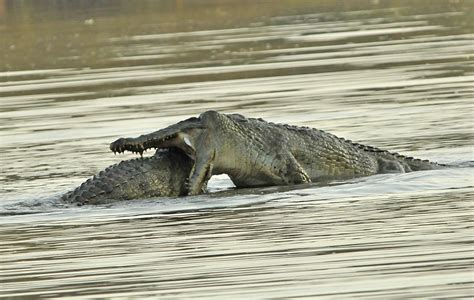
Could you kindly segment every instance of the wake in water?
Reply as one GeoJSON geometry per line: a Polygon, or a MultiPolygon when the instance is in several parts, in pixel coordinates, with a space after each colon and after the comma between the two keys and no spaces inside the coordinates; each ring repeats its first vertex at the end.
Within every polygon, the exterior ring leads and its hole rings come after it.
{"type": "Polygon", "coordinates": [[[0,205],[0,216],[22,215],[26,214],[30,214],[45,213],[69,207],[66,203],[60,201],[59,196],[41,196],[36,198],[22,200],[18,202],[9,203],[4,205],[0,205]]]}
{"type": "Polygon", "coordinates": [[[474,161],[457,162],[456,167],[447,169],[424,171],[399,174],[383,174],[343,181],[336,181],[288,186],[275,186],[256,188],[246,188],[238,189],[230,187],[230,180],[224,176],[215,176],[210,183],[209,193],[197,196],[175,197],[165,197],[117,201],[113,200],[97,205],[88,205],[81,207],[60,201],[61,194],[31,198],[7,204],[0,206],[0,216],[12,216],[30,214],[44,214],[65,211],[85,211],[111,209],[141,214],[156,213],[176,213],[181,212],[256,205],[267,202],[309,196],[314,200],[331,200],[393,194],[433,193],[442,192],[448,189],[460,189],[472,187],[472,170],[474,166],[474,161]]]}

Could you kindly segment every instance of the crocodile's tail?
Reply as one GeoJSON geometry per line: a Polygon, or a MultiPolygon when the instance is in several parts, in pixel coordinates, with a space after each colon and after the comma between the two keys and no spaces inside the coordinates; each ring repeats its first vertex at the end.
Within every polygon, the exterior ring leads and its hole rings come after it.
{"type": "Polygon", "coordinates": [[[355,147],[361,150],[372,154],[378,157],[389,158],[395,160],[401,164],[404,168],[405,172],[426,170],[430,170],[448,167],[448,165],[436,163],[428,160],[424,160],[408,156],[402,155],[398,153],[385,150],[375,147],[365,145],[347,140],[343,138],[339,138],[340,140],[350,144],[355,147]]]}
{"type": "Polygon", "coordinates": [[[449,165],[441,164],[427,160],[423,160],[411,157],[407,157],[402,155],[400,155],[396,158],[400,161],[404,161],[405,163],[410,169],[412,171],[430,170],[437,169],[445,167],[449,167],[447,166],[449,165]]]}

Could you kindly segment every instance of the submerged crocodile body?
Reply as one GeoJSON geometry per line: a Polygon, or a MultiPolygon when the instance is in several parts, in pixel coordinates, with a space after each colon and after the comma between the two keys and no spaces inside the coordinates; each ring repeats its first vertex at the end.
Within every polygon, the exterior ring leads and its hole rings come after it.
{"type": "Polygon", "coordinates": [[[193,165],[193,161],[179,149],[170,149],[165,151],[161,150],[157,151],[153,156],[128,160],[123,161],[107,168],[85,182],[74,190],[65,194],[61,198],[62,201],[78,205],[93,204],[102,204],[118,200],[140,199],[161,196],[181,196],[187,194],[186,181],[189,175],[193,165]]]}
{"type": "Polygon", "coordinates": [[[247,118],[238,114],[222,114],[215,111],[206,111],[197,118],[191,118],[152,133],[134,138],[121,138],[111,144],[110,149],[115,152],[131,151],[140,153],[151,148],[179,148],[195,161],[190,174],[188,190],[190,195],[199,194],[207,181],[212,175],[226,173],[237,187],[295,184],[372,175],[379,173],[399,173],[438,168],[442,165],[424,160],[416,159],[350,141],[316,129],[267,122],[261,119],[247,118]]]}

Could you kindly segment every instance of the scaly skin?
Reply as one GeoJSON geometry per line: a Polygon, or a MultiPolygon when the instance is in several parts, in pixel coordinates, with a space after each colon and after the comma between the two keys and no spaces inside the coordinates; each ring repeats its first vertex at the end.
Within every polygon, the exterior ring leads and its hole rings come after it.
{"type": "Polygon", "coordinates": [[[101,204],[119,200],[123,200],[140,199],[161,196],[181,196],[187,194],[186,181],[189,175],[193,165],[193,160],[190,158],[179,149],[169,149],[169,151],[158,150],[154,156],[123,161],[107,168],[85,182],[73,191],[67,193],[61,197],[62,201],[79,205],[92,204],[101,204]]]}
{"type": "Polygon", "coordinates": [[[152,133],[135,138],[121,138],[110,145],[111,150],[115,152],[131,151],[140,153],[149,148],[180,148],[194,158],[195,162],[189,180],[189,195],[199,194],[211,175],[227,173],[237,187],[295,184],[365,176],[381,173],[399,173],[439,168],[438,164],[409,157],[352,142],[317,129],[270,123],[260,119],[249,118],[236,114],[223,114],[213,111],[208,111],[201,114],[199,118],[191,118],[152,133]]]}

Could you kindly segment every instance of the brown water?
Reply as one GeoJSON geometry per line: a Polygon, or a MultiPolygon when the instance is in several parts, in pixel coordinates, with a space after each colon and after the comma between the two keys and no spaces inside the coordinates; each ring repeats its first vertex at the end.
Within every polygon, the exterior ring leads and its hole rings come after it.
{"type": "Polygon", "coordinates": [[[473,241],[473,51],[473,1],[26,1],[0,1],[0,168],[0,297],[134,298],[155,297],[166,299],[199,298],[365,298],[468,298],[474,296],[473,241]],[[102,168],[134,155],[113,156],[107,145],[118,137],[145,134],[208,109],[239,113],[278,122],[315,127],[360,142],[414,156],[459,166],[443,170],[374,176],[350,181],[296,188],[268,188],[233,191],[226,176],[216,176],[210,184],[211,194],[194,197],[150,199],[103,206],[59,208],[54,200],[102,168]]]}

